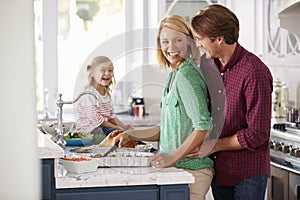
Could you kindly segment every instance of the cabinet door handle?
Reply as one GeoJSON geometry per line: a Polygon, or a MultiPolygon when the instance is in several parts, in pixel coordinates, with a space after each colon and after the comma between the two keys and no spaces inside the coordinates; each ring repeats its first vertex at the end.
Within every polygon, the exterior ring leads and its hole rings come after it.
{"type": "Polygon", "coordinates": [[[274,187],[273,189],[274,185],[274,176],[271,176],[271,198],[274,199],[274,193],[273,195],[274,187]]]}
{"type": "Polygon", "coordinates": [[[295,199],[300,199],[300,185],[296,185],[295,187],[296,193],[297,197],[296,195],[297,198],[295,199]]]}

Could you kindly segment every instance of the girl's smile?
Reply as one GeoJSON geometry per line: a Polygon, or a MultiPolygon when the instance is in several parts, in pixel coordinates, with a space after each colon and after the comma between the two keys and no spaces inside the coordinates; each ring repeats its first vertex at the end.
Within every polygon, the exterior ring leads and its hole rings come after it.
{"type": "Polygon", "coordinates": [[[111,63],[104,62],[106,63],[99,64],[101,65],[96,66],[92,72],[92,76],[97,87],[105,87],[111,84],[114,74],[114,68],[112,64],[111,66],[111,63]]]}

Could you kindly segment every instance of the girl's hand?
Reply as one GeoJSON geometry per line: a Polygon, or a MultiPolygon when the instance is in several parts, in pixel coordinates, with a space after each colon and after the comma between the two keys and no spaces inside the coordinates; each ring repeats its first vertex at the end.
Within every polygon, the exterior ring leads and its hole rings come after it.
{"type": "Polygon", "coordinates": [[[156,154],[152,156],[150,156],[149,160],[150,158],[150,163],[157,168],[161,168],[170,167],[173,165],[172,160],[173,159],[169,156],[165,156],[160,154],[156,154]]]}

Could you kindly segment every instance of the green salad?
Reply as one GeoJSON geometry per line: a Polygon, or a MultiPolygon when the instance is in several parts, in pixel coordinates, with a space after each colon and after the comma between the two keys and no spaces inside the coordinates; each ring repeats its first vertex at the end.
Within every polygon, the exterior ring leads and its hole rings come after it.
{"type": "Polygon", "coordinates": [[[75,132],[76,133],[69,133],[65,135],[64,134],[64,139],[72,140],[73,139],[92,139],[94,136],[94,134],[90,133],[87,134],[75,132]]]}

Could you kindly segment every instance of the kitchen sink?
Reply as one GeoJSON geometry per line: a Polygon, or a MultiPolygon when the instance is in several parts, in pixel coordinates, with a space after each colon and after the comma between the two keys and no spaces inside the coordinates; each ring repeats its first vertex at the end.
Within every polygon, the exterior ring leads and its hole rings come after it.
{"type": "MultiPolygon", "coordinates": [[[[55,136],[55,132],[58,125],[57,119],[40,119],[42,120],[38,120],[37,127],[44,133],[49,134],[53,136],[55,136]]],[[[65,132],[64,133],[66,134],[75,130],[75,122],[71,121],[63,121],[63,127],[65,128],[65,132]]]]}

